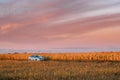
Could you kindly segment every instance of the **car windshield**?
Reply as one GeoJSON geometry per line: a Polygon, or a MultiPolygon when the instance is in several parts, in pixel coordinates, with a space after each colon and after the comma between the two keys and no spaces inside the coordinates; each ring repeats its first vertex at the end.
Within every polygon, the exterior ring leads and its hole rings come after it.
{"type": "Polygon", "coordinates": [[[39,56],[33,56],[36,57],[41,57],[39,56]]]}
{"type": "Polygon", "coordinates": [[[40,57],[41,59],[41,56],[36,56],[38,55],[34,56],[35,55],[29,57],[40,57]]]}

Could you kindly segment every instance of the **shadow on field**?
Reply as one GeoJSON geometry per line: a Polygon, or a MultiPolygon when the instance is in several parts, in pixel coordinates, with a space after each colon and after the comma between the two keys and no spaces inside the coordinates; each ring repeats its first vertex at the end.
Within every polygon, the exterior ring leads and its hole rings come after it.
{"type": "Polygon", "coordinates": [[[44,57],[44,61],[50,61],[51,60],[50,57],[44,57]]]}

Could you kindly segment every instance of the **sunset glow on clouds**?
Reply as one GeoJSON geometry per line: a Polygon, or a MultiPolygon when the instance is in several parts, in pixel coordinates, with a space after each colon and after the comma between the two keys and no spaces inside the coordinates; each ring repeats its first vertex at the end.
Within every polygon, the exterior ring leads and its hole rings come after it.
{"type": "Polygon", "coordinates": [[[89,48],[120,48],[120,0],[0,0],[0,48],[27,49],[41,49],[62,48],[71,48],[69,47],[76,48],[86,47],[89,48]]]}

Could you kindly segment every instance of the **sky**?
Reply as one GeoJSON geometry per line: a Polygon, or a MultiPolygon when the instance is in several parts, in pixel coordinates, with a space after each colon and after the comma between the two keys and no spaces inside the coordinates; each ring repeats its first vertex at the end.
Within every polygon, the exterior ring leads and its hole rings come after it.
{"type": "Polygon", "coordinates": [[[0,49],[50,49],[63,48],[61,49],[70,48],[120,48],[120,0],[0,0],[0,49]]]}

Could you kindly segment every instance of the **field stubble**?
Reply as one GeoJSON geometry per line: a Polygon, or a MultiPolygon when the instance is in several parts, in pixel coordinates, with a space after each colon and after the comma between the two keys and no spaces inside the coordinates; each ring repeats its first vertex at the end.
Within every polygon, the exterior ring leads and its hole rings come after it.
{"type": "Polygon", "coordinates": [[[120,80],[120,70],[119,65],[120,67],[120,62],[91,62],[93,61],[87,62],[89,61],[85,62],[67,61],[19,61],[3,60],[5,61],[0,61],[0,80],[120,80]]]}
{"type": "Polygon", "coordinates": [[[104,53],[105,52],[101,53],[58,53],[54,54],[42,53],[37,53],[37,55],[40,55],[46,58],[47,61],[28,61],[28,57],[31,55],[33,55],[32,53],[22,54],[0,54],[0,80],[120,80],[120,59],[120,53],[118,52],[104,53]]]}

